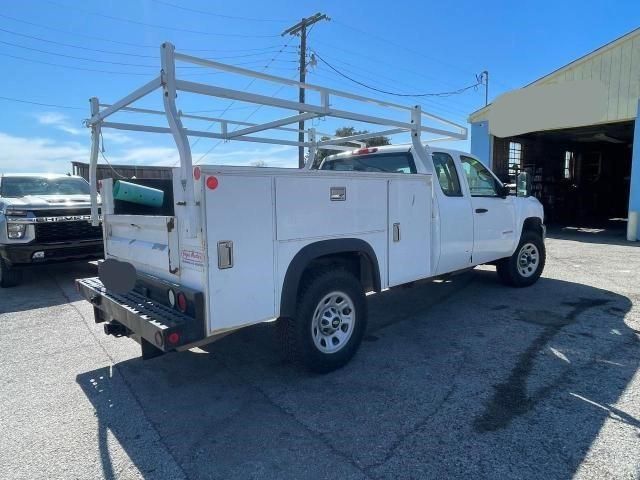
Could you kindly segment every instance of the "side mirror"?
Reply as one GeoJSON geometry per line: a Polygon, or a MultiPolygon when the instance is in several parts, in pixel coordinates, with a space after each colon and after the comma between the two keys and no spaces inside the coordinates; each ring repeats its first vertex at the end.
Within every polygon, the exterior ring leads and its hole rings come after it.
{"type": "Polygon", "coordinates": [[[498,195],[502,198],[506,198],[510,193],[510,189],[508,185],[506,185],[502,184],[498,186],[498,195]]]}
{"type": "Polygon", "coordinates": [[[531,182],[530,175],[527,171],[523,171],[518,174],[516,182],[516,195],[519,197],[529,197],[531,194],[531,182]]]}

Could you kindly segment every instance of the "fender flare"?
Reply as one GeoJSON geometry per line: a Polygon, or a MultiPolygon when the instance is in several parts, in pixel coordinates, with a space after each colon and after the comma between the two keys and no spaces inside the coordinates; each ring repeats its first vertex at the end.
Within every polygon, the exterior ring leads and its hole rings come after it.
{"type": "Polygon", "coordinates": [[[282,287],[280,303],[280,317],[291,317],[295,314],[298,289],[304,272],[313,260],[329,255],[344,253],[357,253],[370,264],[373,283],[373,288],[378,293],[381,289],[381,281],[378,260],[374,250],[368,242],[355,238],[342,238],[315,242],[305,246],[293,257],[287,269],[282,287]]]}

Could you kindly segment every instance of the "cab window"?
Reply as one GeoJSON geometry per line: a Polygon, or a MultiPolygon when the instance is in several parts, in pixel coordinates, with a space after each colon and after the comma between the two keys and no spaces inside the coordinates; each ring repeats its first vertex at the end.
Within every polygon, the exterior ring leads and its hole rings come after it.
{"type": "Polygon", "coordinates": [[[442,152],[433,152],[432,157],[436,176],[437,176],[441,189],[446,196],[463,196],[458,175],[456,169],[454,160],[449,154],[442,152]]]}
{"type": "Polygon", "coordinates": [[[390,154],[362,155],[352,155],[342,158],[328,159],[323,162],[320,167],[321,170],[367,172],[402,173],[416,173],[416,168],[413,160],[410,154],[406,153],[388,153],[390,154]]]}
{"type": "Polygon", "coordinates": [[[479,161],[473,158],[461,155],[461,161],[469,186],[471,196],[498,197],[498,181],[484,165],[479,161]]]}

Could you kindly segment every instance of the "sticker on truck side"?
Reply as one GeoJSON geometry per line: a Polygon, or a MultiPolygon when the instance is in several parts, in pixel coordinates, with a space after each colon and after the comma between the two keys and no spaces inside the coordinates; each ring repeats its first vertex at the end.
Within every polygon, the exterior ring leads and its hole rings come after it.
{"type": "Polygon", "coordinates": [[[183,266],[188,266],[195,267],[196,269],[201,271],[203,268],[204,257],[203,252],[194,250],[181,250],[181,262],[183,266]]]}

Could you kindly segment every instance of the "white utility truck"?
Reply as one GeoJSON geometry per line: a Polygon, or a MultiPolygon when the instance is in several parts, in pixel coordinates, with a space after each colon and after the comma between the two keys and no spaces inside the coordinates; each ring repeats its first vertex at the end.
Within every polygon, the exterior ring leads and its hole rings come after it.
{"type": "Polygon", "coordinates": [[[93,199],[92,222],[99,224],[95,173],[101,129],[110,128],[173,134],[180,157],[180,166],[174,169],[171,189],[173,207],[149,214],[131,213],[114,207],[114,182],[104,179],[101,190],[105,261],[101,264],[99,277],[77,280],[78,289],[94,306],[96,322],[105,322],[105,333],[134,338],[141,344],[144,358],[206,344],[242,327],[277,319],[284,344],[291,356],[313,371],[327,372],[347,364],[361,343],[367,324],[367,293],[469,269],[481,264],[494,264],[503,282],[516,287],[532,285],[540,276],[545,262],[543,211],[541,204],[525,191],[514,195],[477,159],[468,153],[438,148],[421,136],[425,133],[451,139],[466,139],[466,128],[415,108],[299,82],[177,53],[169,42],[161,46],[162,70],[157,78],[116,103],[105,106],[93,97],[88,125],[92,130],[91,182],[93,199]],[[308,168],[302,169],[192,165],[188,136],[288,145],[309,148],[308,168]],[[176,107],[177,92],[211,96],[293,111],[295,115],[259,124],[183,114],[176,107]],[[176,78],[175,61],[306,90],[309,99],[314,93],[319,101],[304,103],[176,78]],[[382,131],[318,141],[312,128],[302,140],[287,140],[281,136],[299,130],[286,126],[318,117],[343,119],[387,128],[382,131]],[[118,112],[166,116],[169,127],[110,122],[106,119],[118,112]],[[410,144],[371,148],[343,146],[375,136],[403,134],[411,136],[410,144]],[[156,89],[162,89],[164,111],[138,108],[129,105],[156,89]],[[186,128],[182,121],[219,122],[220,131],[186,128]],[[324,147],[343,152],[326,157],[317,168],[310,168],[317,152],[324,147]],[[340,108],[342,100],[360,105],[360,110],[340,108]],[[372,113],[371,106],[385,110],[385,117],[372,113]],[[252,136],[265,131],[276,132],[269,137],[252,136]]]}

